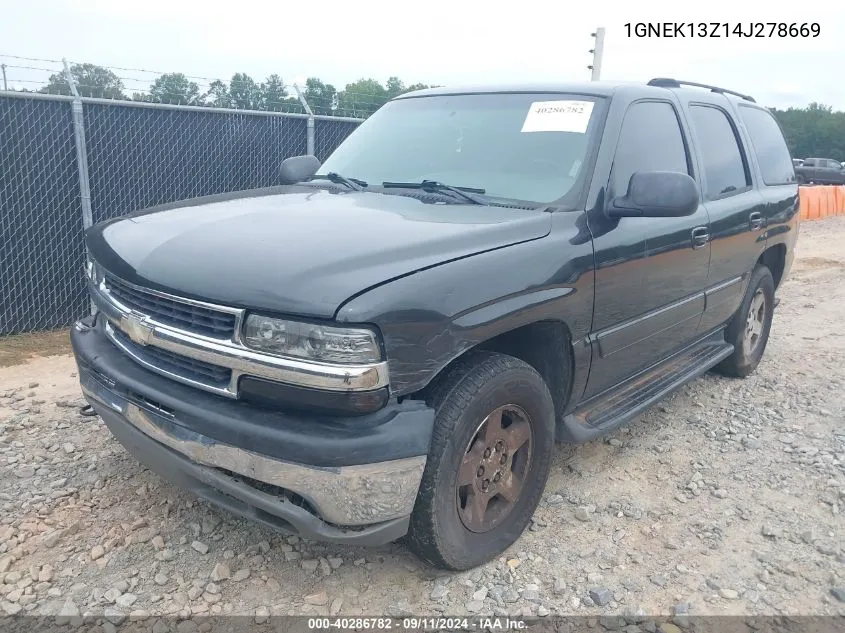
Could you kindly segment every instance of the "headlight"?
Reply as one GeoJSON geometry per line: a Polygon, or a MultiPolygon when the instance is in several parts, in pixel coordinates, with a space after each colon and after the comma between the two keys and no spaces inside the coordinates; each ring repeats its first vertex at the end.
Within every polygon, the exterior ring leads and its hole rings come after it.
{"type": "Polygon", "coordinates": [[[95,286],[99,286],[103,279],[103,275],[102,270],[99,265],[97,265],[95,261],[88,256],[86,260],[86,275],[92,282],[95,286]]]}
{"type": "Polygon", "coordinates": [[[248,347],[269,353],[331,363],[348,364],[363,364],[381,361],[380,346],[376,335],[371,329],[334,327],[277,319],[251,313],[246,319],[243,335],[243,341],[248,347]]]}

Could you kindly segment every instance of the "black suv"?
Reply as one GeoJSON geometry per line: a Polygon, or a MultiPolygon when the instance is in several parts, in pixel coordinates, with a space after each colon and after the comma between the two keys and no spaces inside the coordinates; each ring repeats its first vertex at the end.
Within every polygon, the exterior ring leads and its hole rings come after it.
{"type": "Polygon", "coordinates": [[[646,85],[576,84],[424,90],[397,97],[364,122],[322,165],[312,156],[288,158],[281,167],[281,186],[167,204],[97,225],[87,232],[89,289],[98,312],[78,322],[71,333],[84,395],[121,443],[151,469],[234,513],[311,538],[339,543],[380,544],[405,536],[415,553],[438,566],[464,570],[490,559],[515,542],[530,520],[548,477],[555,441],[585,442],[618,427],[679,386],[713,368],[733,377],[753,372],[767,345],[777,288],[790,267],[798,231],[798,190],[790,154],[774,117],[748,97],[710,86],[659,78],[646,85]]]}

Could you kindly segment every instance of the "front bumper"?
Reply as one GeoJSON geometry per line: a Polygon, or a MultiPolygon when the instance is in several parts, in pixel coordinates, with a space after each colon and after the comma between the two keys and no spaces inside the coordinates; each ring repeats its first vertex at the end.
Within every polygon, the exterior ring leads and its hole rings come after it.
{"type": "Polygon", "coordinates": [[[421,402],[393,404],[375,414],[347,419],[300,415],[296,417],[200,392],[161,377],[132,362],[106,339],[101,323],[89,317],[72,328],[71,337],[84,395],[114,435],[142,463],[165,478],[230,511],[277,528],[296,531],[305,537],[328,541],[373,545],[395,540],[406,532],[424,467],[434,412],[421,402]]]}

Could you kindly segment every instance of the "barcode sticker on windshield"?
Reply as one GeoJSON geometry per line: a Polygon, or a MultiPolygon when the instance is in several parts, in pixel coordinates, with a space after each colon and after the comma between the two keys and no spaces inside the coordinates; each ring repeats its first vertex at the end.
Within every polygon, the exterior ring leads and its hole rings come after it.
{"type": "Polygon", "coordinates": [[[585,133],[588,125],[593,107],[593,102],[587,101],[562,100],[556,101],[533,102],[525,119],[521,132],[566,132],[585,133]]]}

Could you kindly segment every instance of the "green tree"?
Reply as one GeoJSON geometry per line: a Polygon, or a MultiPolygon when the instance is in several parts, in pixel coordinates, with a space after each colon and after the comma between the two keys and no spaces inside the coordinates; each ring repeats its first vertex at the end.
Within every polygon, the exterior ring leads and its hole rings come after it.
{"type": "Polygon", "coordinates": [[[235,73],[230,80],[229,89],[229,94],[232,106],[236,108],[256,110],[261,109],[262,103],[262,92],[261,88],[250,76],[245,73],[235,73]]]}
{"type": "Polygon", "coordinates": [[[786,110],[771,109],[782,128],[790,150],[793,156],[798,158],[817,157],[832,158],[840,161],[845,160],[845,112],[836,112],[829,106],[815,102],[804,108],[790,108],[786,110]]]}
{"type": "Polygon", "coordinates": [[[374,79],[362,79],[346,85],[345,89],[339,94],[339,106],[337,114],[342,116],[361,117],[367,117],[383,105],[389,99],[387,89],[374,79]]]}
{"type": "Polygon", "coordinates": [[[409,92],[419,90],[432,88],[437,86],[430,86],[426,84],[421,83],[417,83],[411,85],[406,88],[405,92],[409,92]]]}
{"type": "Polygon", "coordinates": [[[214,80],[209,86],[208,90],[202,97],[202,101],[207,105],[224,108],[232,107],[229,89],[226,83],[220,80],[214,80]]]}
{"type": "Polygon", "coordinates": [[[288,95],[285,85],[281,77],[277,74],[272,74],[260,85],[260,109],[271,111],[288,111],[289,103],[287,99],[288,95]]]}
{"type": "MultiPolygon", "coordinates": [[[[120,78],[107,68],[86,62],[85,64],[71,64],[70,71],[80,96],[114,99],[126,99],[123,83],[120,78]]],[[[40,90],[40,92],[54,94],[71,95],[72,92],[64,73],[55,73],[49,77],[47,85],[40,90]]]]}
{"type": "Polygon", "coordinates": [[[321,115],[331,115],[336,112],[332,108],[333,104],[338,97],[337,89],[332,85],[324,83],[319,79],[315,77],[310,77],[306,79],[306,85],[304,91],[305,98],[314,113],[321,115]]]}
{"type": "Polygon", "coordinates": [[[387,79],[385,86],[388,99],[391,99],[407,91],[404,83],[397,77],[393,76],[387,79]]]}
{"type": "Polygon", "coordinates": [[[183,73],[165,73],[158,77],[153,83],[145,100],[160,103],[166,103],[178,105],[197,105],[201,102],[198,84],[189,80],[183,73]]]}

